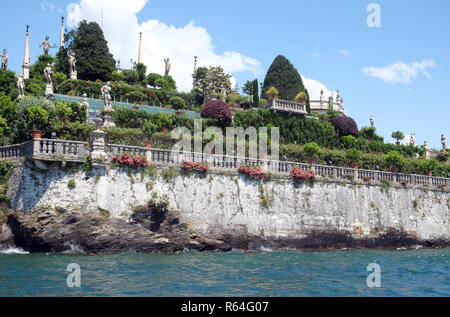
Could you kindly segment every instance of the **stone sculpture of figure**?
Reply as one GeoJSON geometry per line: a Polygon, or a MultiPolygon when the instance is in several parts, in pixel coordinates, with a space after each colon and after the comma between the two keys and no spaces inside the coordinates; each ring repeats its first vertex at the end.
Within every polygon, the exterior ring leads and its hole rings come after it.
{"type": "Polygon", "coordinates": [[[415,133],[411,133],[410,138],[410,144],[414,146],[415,144],[415,133]]]}
{"type": "Polygon", "coordinates": [[[51,46],[49,42],[48,43],[49,38],[47,35],[44,41],[43,40],[39,47],[43,46],[44,48],[44,55],[48,55],[49,51],[51,48],[55,48],[56,46],[57,45],[51,46]]]}
{"type": "Polygon", "coordinates": [[[25,85],[24,81],[23,76],[20,75],[18,76],[17,85],[19,93],[18,95],[18,99],[20,99],[24,97],[24,93],[25,85]]]}
{"type": "Polygon", "coordinates": [[[164,59],[165,65],[165,76],[168,76],[171,69],[171,64],[169,62],[169,58],[165,58],[167,59],[164,59]]]}
{"type": "Polygon", "coordinates": [[[133,71],[134,70],[138,69],[137,68],[137,63],[135,60],[134,62],[132,58],[131,60],[132,66],[133,71]]]}
{"type": "Polygon", "coordinates": [[[72,51],[68,51],[67,54],[67,55],[69,59],[69,72],[72,73],[76,73],[76,53],[72,51]]]}
{"type": "Polygon", "coordinates": [[[81,106],[85,107],[86,111],[87,120],[89,123],[89,116],[90,108],[87,98],[87,94],[85,93],[83,93],[82,97],[83,97],[82,101],[81,106]]]}
{"type": "Polygon", "coordinates": [[[51,77],[53,74],[53,72],[50,64],[47,64],[47,66],[44,70],[45,80],[46,78],[46,84],[48,85],[52,85],[52,81],[51,77]]]}
{"type": "Polygon", "coordinates": [[[441,135],[441,140],[442,148],[445,152],[446,149],[446,138],[444,134],[441,135]]]}
{"type": "Polygon", "coordinates": [[[2,58],[1,67],[3,70],[7,70],[8,64],[8,56],[7,51],[5,48],[2,55],[1,54],[2,58]]]}
{"type": "Polygon", "coordinates": [[[339,103],[340,99],[340,92],[341,91],[337,90],[336,103],[339,103]]]}
{"type": "Polygon", "coordinates": [[[113,109],[111,103],[111,91],[110,82],[108,82],[101,88],[102,98],[104,101],[104,110],[108,111],[112,111],[113,109]]]}
{"type": "Polygon", "coordinates": [[[374,127],[374,117],[375,116],[371,115],[370,120],[371,127],[374,127]]]}
{"type": "Polygon", "coordinates": [[[321,93],[320,98],[320,104],[322,105],[324,101],[324,90],[322,89],[321,88],[320,95],[321,93]]]}
{"type": "Polygon", "coordinates": [[[120,60],[121,59],[118,59],[116,68],[118,69],[116,70],[120,70],[121,69],[120,60]]]}

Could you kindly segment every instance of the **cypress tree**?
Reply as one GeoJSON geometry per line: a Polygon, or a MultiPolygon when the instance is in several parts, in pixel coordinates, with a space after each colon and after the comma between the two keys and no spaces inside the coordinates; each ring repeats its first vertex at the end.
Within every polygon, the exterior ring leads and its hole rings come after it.
{"type": "Polygon", "coordinates": [[[102,81],[107,81],[111,79],[112,72],[115,70],[115,61],[112,54],[109,51],[108,44],[104,37],[103,31],[96,22],[88,22],[85,20],[80,23],[70,47],[76,54],[77,63],[76,67],[79,79],[94,81],[98,79],[102,81]]]}
{"type": "Polygon", "coordinates": [[[266,75],[264,82],[263,89],[263,93],[273,85],[279,92],[279,99],[293,100],[299,92],[305,91],[305,89],[301,76],[291,63],[286,57],[280,55],[275,58],[266,75]]]}
{"type": "Polygon", "coordinates": [[[255,79],[253,82],[253,103],[254,107],[259,107],[259,89],[258,84],[259,86],[258,79],[255,79]]]}

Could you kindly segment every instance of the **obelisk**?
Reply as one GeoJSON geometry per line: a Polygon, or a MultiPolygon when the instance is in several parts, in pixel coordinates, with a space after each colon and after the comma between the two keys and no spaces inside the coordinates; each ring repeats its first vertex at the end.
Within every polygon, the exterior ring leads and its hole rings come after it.
{"type": "Polygon", "coordinates": [[[142,50],[142,32],[140,32],[139,50],[138,55],[138,64],[142,64],[143,63],[142,50]]]}
{"type": "Polygon", "coordinates": [[[60,50],[61,52],[64,48],[64,43],[65,45],[64,40],[64,17],[61,17],[61,26],[60,43],[60,50]]]}
{"type": "Polygon", "coordinates": [[[23,79],[29,79],[30,66],[29,49],[29,29],[30,25],[27,25],[26,35],[25,50],[24,56],[23,71],[23,79]]]}

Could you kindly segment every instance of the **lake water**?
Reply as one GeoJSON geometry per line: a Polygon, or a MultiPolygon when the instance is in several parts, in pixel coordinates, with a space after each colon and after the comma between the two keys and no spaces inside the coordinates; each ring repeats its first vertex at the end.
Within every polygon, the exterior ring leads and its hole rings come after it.
{"type": "Polygon", "coordinates": [[[307,296],[450,296],[450,249],[438,250],[422,250],[408,251],[366,250],[355,250],[320,252],[268,252],[252,254],[238,252],[226,253],[208,253],[186,252],[176,255],[130,254],[95,256],[16,254],[16,250],[9,250],[8,254],[0,254],[0,296],[184,296],[238,296],[242,297],[307,296]],[[81,288],[68,288],[66,282],[68,274],[67,266],[71,263],[78,263],[81,268],[81,288]],[[377,263],[381,269],[381,288],[371,288],[367,286],[367,277],[372,273],[367,271],[367,266],[371,263],[377,263]]]}

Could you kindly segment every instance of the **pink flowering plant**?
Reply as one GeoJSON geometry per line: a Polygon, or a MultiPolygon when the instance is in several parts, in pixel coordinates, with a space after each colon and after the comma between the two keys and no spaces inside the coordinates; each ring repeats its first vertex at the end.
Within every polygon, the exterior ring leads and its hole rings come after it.
{"type": "Polygon", "coordinates": [[[181,165],[181,170],[184,172],[190,173],[191,172],[197,172],[202,174],[206,174],[209,169],[209,168],[208,164],[204,164],[200,162],[192,162],[185,160],[184,159],[181,165]]]}
{"type": "Polygon", "coordinates": [[[139,156],[132,156],[128,153],[127,153],[120,155],[116,155],[112,158],[112,162],[113,164],[117,164],[121,166],[125,166],[137,168],[144,167],[148,167],[149,165],[147,158],[139,156]]]}
{"type": "Polygon", "coordinates": [[[268,173],[264,172],[261,168],[247,165],[242,165],[239,169],[238,171],[239,173],[244,175],[251,179],[256,180],[264,180],[268,178],[269,177],[268,173]]]}
{"type": "Polygon", "coordinates": [[[314,181],[316,177],[315,171],[311,170],[307,171],[308,170],[303,170],[299,167],[297,166],[291,171],[290,176],[290,178],[297,182],[314,181]]]}

